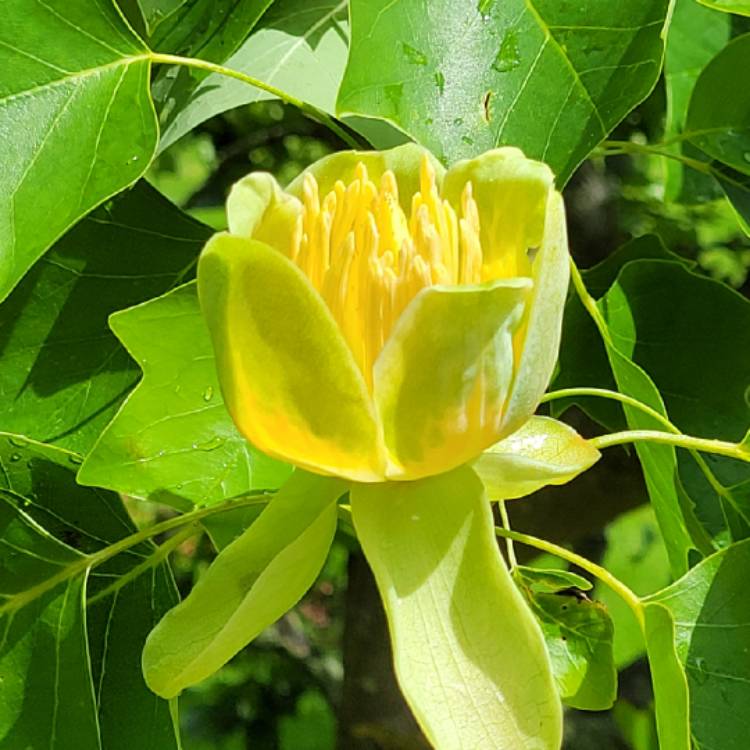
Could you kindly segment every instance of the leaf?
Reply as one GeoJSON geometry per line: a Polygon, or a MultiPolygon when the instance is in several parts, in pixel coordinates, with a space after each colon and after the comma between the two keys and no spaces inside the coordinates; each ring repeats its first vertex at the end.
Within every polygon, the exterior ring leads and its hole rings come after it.
{"type": "Polygon", "coordinates": [[[485,487],[488,497],[493,500],[506,500],[526,496],[545,486],[564,484],[592,466],[600,457],[599,452],[570,426],[548,417],[534,415],[520,428],[482,454],[474,463],[474,467],[485,487]]]}
{"type": "Polygon", "coordinates": [[[239,434],[224,406],[215,370],[211,343],[198,303],[195,284],[190,283],[158,298],[115,314],[111,319],[112,329],[144,371],[144,376],[100,437],[81,468],[78,479],[85,485],[106,487],[128,495],[166,503],[181,508],[197,505],[206,505],[259,488],[276,488],[288,474],[288,468],[255,451],[239,434]]]}
{"type": "Polygon", "coordinates": [[[747,582],[750,571],[750,540],[732,545],[702,561],[680,580],[649,598],[647,607],[660,606],[670,613],[673,624],[673,646],[689,685],[690,727],[696,747],[729,750],[743,750],[746,745],[746,723],[744,714],[750,702],[750,653],[746,646],[750,638],[750,602],[746,596],[747,582]]]}
{"type": "Polygon", "coordinates": [[[24,747],[87,748],[118,750],[135,747],[179,748],[169,705],[149,692],[141,676],[138,656],[150,626],[176,599],[176,591],[166,564],[144,565],[154,547],[144,543],[114,558],[89,575],[86,556],[136,531],[117,495],[78,486],[74,475],[80,459],[76,454],[4,434],[0,438],[0,512],[3,528],[0,549],[0,631],[4,634],[0,640],[0,746],[9,750],[24,747]],[[99,592],[100,598],[84,611],[86,593],[99,592]],[[115,593],[104,591],[121,576],[129,576],[115,593]],[[133,716],[148,717],[148,721],[133,721],[133,716]]]}
{"type": "MultiPolygon", "coordinates": [[[[725,285],[694,273],[678,264],[644,260],[624,267],[615,284],[600,303],[612,337],[613,346],[623,356],[635,362],[649,374],[654,385],[642,387],[642,394],[654,388],[663,394],[670,418],[683,432],[732,441],[740,441],[750,425],[750,405],[744,396],[750,379],[750,362],[736,356],[737,351],[750,350],[750,302],[725,285]]],[[[696,516],[710,536],[717,536],[726,526],[728,513],[730,537],[742,538],[747,535],[750,507],[733,494],[732,488],[750,479],[750,467],[740,462],[707,455],[705,461],[714,481],[707,480],[689,456],[681,456],[677,467],[669,454],[652,446],[638,446],[639,455],[662,456],[671,463],[651,464],[646,481],[656,482],[682,505],[680,494],[684,489],[689,499],[684,514],[694,502],[696,516]],[[670,464],[678,473],[668,478],[666,468],[670,464]]],[[[648,419],[629,412],[630,427],[647,424],[648,419]]]]}
{"type": "MultiPolygon", "coordinates": [[[[264,16],[257,28],[226,63],[227,67],[244,73],[328,112],[332,113],[347,54],[347,2],[338,0],[324,0],[311,6],[306,0],[276,0],[264,16]]],[[[206,77],[194,91],[181,89],[179,80],[165,79],[155,88],[155,96],[161,104],[162,135],[160,149],[164,149],[205,120],[229,109],[253,102],[272,98],[270,94],[225,76],[212,74],[206,77]]]]}
{"type": "Polygon", "coordinates": [[[246,38],[272,0],[138,0],[147,26],[150,46],[162,53],[171,53],[189,56],[215,62],[224,62],[246,38]]]}
{"type": "MultiPolygon", "coordinates": [[[[726,45],[730,35],[730,20],[728,16],[718,14],[700,5],[693,0],[678,0],[675,4],[667,39],[664,67],[664,75],[667,103],[663,140],[667,141],[683,132],[690,96],[700,73],[712,58],[726,45]]],[[[666,200],[675,200],[683,190],[683,164],[676,159],[664,158],[663,163],[666,200]]],[[[666,148],[677,154],[683,153],[682,145],[680,141],[666,148]]],[[[711,181],[710,177],[693,173],[692,178],[700,177],[705,181],[711,181]]]]}
{"type": "Polygon", "coordinates": [[[84,453],[89,450],[137,379],[137,368],[108,327],[109,314],[165,292],[193,275],[197,255],[211,231],[183,214],[148,185],[144,181],[84,219],[41,258],[0,308],[0,391],[5,396],[0,402],[0,423],[8,430],[84,453]]]}
{"type": "MultiPolygon", "coordinates": [[[[653,593],[667,585],[671,580],[669,562],[652,506],[644,505],[620,516],[605,528],[606,550],[601,561],[601,565],[638,595],[643,596],[653,593]]],[[[645,654],[645,643],[641,629],[630,608],[605,585],[597,582],[592,597],[604,604],[614,624],[613,647],[615,666],[623,670],[645,654]]]]}
{"type": "Polygon", "coordinates": [[[66,0],[5,0],[0,35],[0,64],[4,72],[0,93],[0,172],[3,176],[0,198],[0,300],[4,299],[28,269],[56,239],[91,209],[135,181],[147,168],[157,145],[157,126],[149,93],[150,60],[148,50],[130,30],[110,0],[71,3],[66,0]]]}
{"type": "Polygon", "coordinates": [[[660,72],[663,47],[661,38],[668,4],[665,0],[631,0],[627,3],[578,5],[550,0],[511,0],[504,2],[457,3],[446,0],[430,3],[429,15],[416,0],[351,0],[352,40],[350,55],[337,104],[338,113],[381,117],[396,125],[448,163],[506,143],[520,147],[529,156],[549,163],[562,185],[595,145],[651,90],[660,72]]]}
{"type": "Polygon", "coordinates": [[[690,102],[686,125],[686,134],[693,144],[713,158],[745,174],[750,174],[750,90],[745,86],[736,86],[736,71],[750,69],[750,33],[735,38],[718,53],[704,69],[697,81],[690,102]]]}
{"type": "Polygon", "coordinates": [[[255,522],[236,540],[224,548],[184,601],[165,616],[149,636],[143,654],[143,670],[147,682],[153,691],[165,697],[174,697],[185,688],[208,677],[295,604],[311,586],[323,566],[336,528],[337,510],[336,501],[347,488],[341,481],[297,471],[271,501],[255,522]]]}
{"type": "MultiPolygon", "coordinates": [[[[612,651],[613,625],[605,607],[582,593],[570,590],[566,580],[572,575],[566,571],[546,571],[548,581],[552,573],[559,574],[558,590],[540,590],[539,570],[518,568],[517,580],[542,629],[560,696],[568,706],[585,710],[606,710],[614,704],[617,692],[617,676],[612,651]],[[527,570],[535,571],[529,577],[527,570]]],[[[592,585],[583,578],[586,589],[592,585]]],[[[547,589],[555,587],[543,585],[547,589]]]]}
{"type": "Polygon", "coordinates": [[[592,590],[592,583],[585,578],[567,570],[548,569],[518,565],[513,571],[520,575],[525,586],[534,594],[538,593],[551,594],[562,592],[568,589],[578,589],[582,591],[592,590]]]}
{"type": "Polygon", "coordinates": [[[714,170],[714,175],[736,213],[740,227],[750,237],[750,176],[742,174],[722,165],[718,165],[719,167],[714,170]]]}
{"type": "MultiPolygon", "coordinates": [[[[589,314],[582,305],[577,294],[571,289],[566,305],[557,374],[552,386],[553,390],[576,387],[597,387],[612,390],[617,389],[601,336],[589,314]]],[[[652,258],[688,263],[668,250],[656,235],[646,235],[624,244],[591,269],[583,270],[582,274],[589,292],[596,298],[602,297],[614,281],[622,266],[634,260],[652,258]]],[[[573,403],[580,406],[590,417],[612,431],[624,429],[626,425],[621,405],[609,399],[593,397],[576,397],[556,400],[551,403],[551,413],[559,418],[573,403]]]]}
{"type": "Polygon", "coordinates": [[[561,711],[540,629],[512,580],[497,547],[491,513],[478,478],[468,466],[449,473],[416,481],[352,486],[351,507],[357,535],[374,574],[388,618],[396,672],[403,693],[428,740],[436,747],[511,750],[557,750],[561,743],[561,711]]]}
{"type": "Polygon", "coordinates": [[[750,2],[747,0],[698,0],[701,4],[716,10],[748,16],[750,16],[750,2]]]}

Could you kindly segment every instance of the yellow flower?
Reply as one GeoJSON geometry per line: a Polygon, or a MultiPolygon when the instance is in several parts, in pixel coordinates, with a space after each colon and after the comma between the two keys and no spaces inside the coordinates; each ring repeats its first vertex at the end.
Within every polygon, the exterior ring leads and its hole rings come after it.
{"type": "Polygon", "coordinates": [[[502,148],[456,164],[447,171],[424,149],[411,144],[382,152],[341,152],[320,160],[283,190],[269,174],[254,173],[235,185],[228,201],[229,232],[214,236],[201,256],[198,275],[200,300],[215,344],[217,368],[228,408],[242,433],[262,451],[314,472],[365,482],[413,479],[443,473],[472,460],[530,420],[549,382],[557,355],[568,276],[567,246],[563,205],[549,169],[512,148],[502,148]]]}

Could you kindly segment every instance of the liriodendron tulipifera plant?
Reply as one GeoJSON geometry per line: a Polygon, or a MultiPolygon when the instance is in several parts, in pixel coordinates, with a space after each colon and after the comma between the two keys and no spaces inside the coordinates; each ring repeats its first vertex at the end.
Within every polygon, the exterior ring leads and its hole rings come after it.
{"type": "Polygon", "coordinates": [[[549,168],[512,148],[497,149],[445,169],[425,149],[412,144],[381,152],[341,152],[320,160],[283,190],[268,173],[252,173],[234,186],[227,203],[229,231],[215,235],[203,250],[198,269],[199,298],[215,349],[218,375],[227,407],[242,434],[261,450],[298,468],[248,531],[222,551],[188,597],[151,632],[142,657],[146,680],[154,691],[167,698],[209,676],[302,597],[321,569],[342,509],[350,511],[354,529],[374,574],[388,619],[399,686],[427,738],[438,749],[557,750],[562,742],[562,709],[541,630],[510,574],[496,543],[491,501],[522,497],[545,485],[565,483],[597,461],[599,451],[566,424],[534,414],[550,380],[557,356],[570,268],[563,205],[549,168]]]}

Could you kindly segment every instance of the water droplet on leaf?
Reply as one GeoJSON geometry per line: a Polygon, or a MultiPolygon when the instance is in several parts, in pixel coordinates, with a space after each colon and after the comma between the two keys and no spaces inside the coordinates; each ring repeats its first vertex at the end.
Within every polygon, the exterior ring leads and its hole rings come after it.
{"type": "Polygon", "coordinates": [[[463,135],[461,139],[463,143],[467,144],[468,145],[473,145],[474,143],[473,139],[467,135],[463,135]]]}
{"type": "Polygon", "coordinates": [[[11,462],[15,462],[19,461],[22,457],[20,453],[12,453],[10,456],[10,460],[11,462]]]}
{"type": "Polygon", "coordinates": [[[435,73],[435,78],[436,84],[441,96],[444,92],[445,84],[445,77],[441,71],[437,70],[435,73]]]}
{"type": "Polygon", "coordinates": [[[453,124],[457,126],[459,126],[463,124],[463,118],[459,117],[458,117],[453,120],[453,124]]]}
{"type": "Polygon", "coordinates": [[[203,394],[203,400],[206,402],[210,402],[213,397],[214,391],[213,387],[209,385],[205,390],[203,394]]]}
{"type": "Polygon", "coordinates": [[[219,436],[214,436],[208,440],[200,443],[193,443],[193,448],[197,450],[206,451],[206,452],[215,450],[223,445],[225,441],[225,439],[219,436]]]}
{"type": "Polygon", "coordinates": [[[509,29],[505,34],[495,59],[492,66],[497,72],[508,72],[513,70],[519,66],[521,61],[518,44],[518,34],[514,31],[509,29]]]}
{"type": "Polygon", "coordinates": [[[83,462],[83,457],[79,455],[75,454],[69,456],[69,462],[72,464],[77,465],[81,465],[83,462]]]}

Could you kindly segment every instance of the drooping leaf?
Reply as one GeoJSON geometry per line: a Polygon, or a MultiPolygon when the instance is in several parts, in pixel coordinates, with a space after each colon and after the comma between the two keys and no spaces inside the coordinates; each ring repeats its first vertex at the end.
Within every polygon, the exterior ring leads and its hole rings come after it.
{"type": "Polygon", "coordinates": [[[132,496],[156,500],[184,508],[191,504],[206,505],[258,488],[275,488],[288,476],[288,468],[255,451],[239,434],[224,406],[215,371],[212,347],[198,303],[195,284],[188,284],[158,298],[116,314],[111,319],[112,329],[144,371],[144,377],[100,437],[81,468],[79,479],[83,484],[106,487],[132,496]]]}
{"type": "Polygon", "coordinates": [[[494,445],[474,462],[474,467],[484,484],[488,497],[493,500],[506,500],[525,496],[547,485],[560,485],[570,481],[581,472],[591,467],[600,457],[599,452],[568,425],[548,417],[534,416],[508,437],[494,445]]]}
{"type": "MultiPolygon", "coordinates": [[[[251,76],[329,112],[334,110],[335,100],[347,56],[347,2],[338,0],[326,0],[312,5],[304,0],[276,0],[251,35],[226,62],[226,66],[251,76]]],[[[160,80],[154,93],[161,106],[162,137],[159,148],[164,149],[202,122],[224,111],[245,104],[270,98],[269,94],[239,81],[220,75],[208,75],[195,90],[182,84],[186,74],[174,71],[173,77],[160,80]]]]}
{"type": "Polygon", "coordinates": [[[87,217],[61,239],[49,253],[42,257],[0,308],[0,422],[4,429],[84,453],[88,451],[137,379],[138,368],[107,326],[109,314],[163,293],[191,277],[201,247],[211,231],[186,216],[143,182],[87,217]]]}
{"type": "MultiPolygon", "coordinates": [[[[565,571],[547,571],[546,587],[539,580],[539,570],[518,568],[517,580],[542,628],[560,696],[568,706],[585,710],[606,710],[613,705],[617,691],[617,675],[612,652],[613,625],[605,607],[576,589],[570,589],[569,573],[565,571]],[[548,583],[552,573],[558,573],[559,577],[557,591],[548,583]],[[534,571],[530,577],[527,571],[534,571]]],[[[590,588],[591,584],[583,578],[584,585],[590,588]]]]}
{"type": "Polygon", "coordinates": [[[740,225],[745,233],[750,237],[750,175],[742,174],[723,165],[718,165],[714,172],[715,177],[735,211],[740,225]]]}
{"type": "Polygon", "coordinates": [[[750,174],[750,91],[747,86],[736,86],[736,72],[750,69],[750,33],[734,39],[719,52],[704,69],[695,85],[689,107],[686,124],[686,134],[695,145],[713,158],[745,174],[750,174]]]}
{"type": "Polygon", "coordinates": [[[0,191],[0,301],[5,297],[30,267],[58,237],[95,206],[135,181],[146,170],[156,147],[157,127],[149,90],[150,59],[146,46],[133,34],[111,0],[91,0],[87,2],[7,0],[3,4],[3,22],[0,26],[0,65],[4,71],[0,89],[0,172],[3,176],[0,191]]]}
{"type": "Polygon", "coordinates": [[[750,602],[746,594],[748,577],[750,573],[750,540],[732,545],[704,560],[678,581],[648,599],[647,611],[654,606],[662,607],[671,616],[673,636],[672,645],[689,686],[690,728],[696,747],[741,750],[746,746],[746,723],[744,714],[750,702],[750,652],[745,645],[750,639],[750,602]]]}
{"type": "Polygon", "coordinates": [[[179,747],[169,705],[148,690],[140,673],[139,655],[149,628],[176,600],[176,591],[166,564],[143,566],[154,547],[145,542],[114,558],[89,575],[86,556],[136,531],[116,494],[79,487],[74,476],[81,459],[75,454],[5,434],[0,437],[0,513],[3,517],[0,574],[0,629],[3,633],[0,662],[0,748],[53,747],[63,750],[83,748],[118,750],[134,747],[154,747],[175,750],[179,747]],[[116,591],[110,587],[122,575],[129,577],[116,591]],[[147,721],[133,721],[135,717],[149,717],[147,721]],[[60,582],[49,581],[57,574],[60,582]]]}
{"type": "Polygon", "coordinates": [[[592,583],[584,577],[566,570],[550,569],[518,565],[514,570],[522,577],[524,585],[528,587],[532,593],[543,593],[547,594],[558,593],[570,589],[577,589],[581,591],[588,591],[592,589],[592,583]]]}
{"type": "Polygon", "coordinates": [[[312,584],[323,566],[335,532],[337,513],[336,499],[347,489],[342,481],[297,471],[251,526],[236,540],[224,548],[184,601],[165,616],[149,636],[143,654],[144,675],[151,689],[165,697],[177,696],[184,688],[208,677],[296,603],[312,584]]]}
{"type": "Polygon", "coordinates": [[[417,0],[394,3],[387,0],[351,0],[352,46],[337,105],[338,113],[368,115],[389,120],[448,163],[505,143],[521,147],[527,156],[549,162],[562,185],[582,159],[651,90],[659,74],[663,49],[661,36],[668,4],[665,0],[630,0],[626,3],[577,5],[556,0],[464,3],[442,1],[430,3],[428,14],[417,0]]]}
{"type": "Polygon", "coordinates": [[[396,672],[402,690],[427,738],[437,747],[467,747],[494,750],[558,750],[561,740],[561,712],[540,629],[510,576],[496,544],[491,515],[478,478],[470,468],[463,467],[450,473],[417,481],[353,486],[351,493],[351,507],[357,535],[373,572],[387,613],[396,672]]]}

